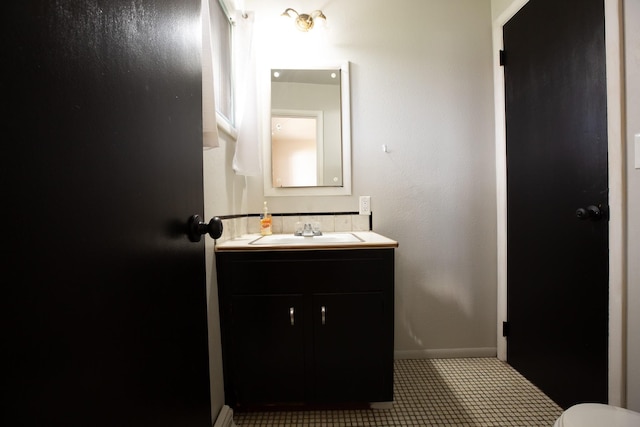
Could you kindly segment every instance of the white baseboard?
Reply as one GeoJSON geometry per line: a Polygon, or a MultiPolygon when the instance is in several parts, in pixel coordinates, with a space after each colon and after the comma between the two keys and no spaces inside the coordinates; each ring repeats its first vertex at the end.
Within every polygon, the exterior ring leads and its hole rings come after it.
{"type": "Polygon", "coordinates": [[[218,416],[215,421],[213,427],[237,427],[233,420],[233,411],[228,405],[224,405],[220,411],[218,416]]]}
{"type": "Polygon", "coordinates": [[[466,348],[444,349],[433,349],[411,350],[398,350],[394,351],[394,359],[426,359],[449,358],[464,358],[487,357],[497,357],[497,347],[488,347],[486,348],[466,348]]]}

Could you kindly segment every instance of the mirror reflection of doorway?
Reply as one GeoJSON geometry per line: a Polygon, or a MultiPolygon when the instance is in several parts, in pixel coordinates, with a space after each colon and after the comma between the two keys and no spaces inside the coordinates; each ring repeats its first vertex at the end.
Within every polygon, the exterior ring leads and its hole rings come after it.
{"type": "Polygon", "coordinates": [[[302,187],[315,186],[322,182],[322,167],[317,167],[322,164],[322,112],[297,112],[288,114],[272,114],[272,181],[276,187],[302,187]]]}

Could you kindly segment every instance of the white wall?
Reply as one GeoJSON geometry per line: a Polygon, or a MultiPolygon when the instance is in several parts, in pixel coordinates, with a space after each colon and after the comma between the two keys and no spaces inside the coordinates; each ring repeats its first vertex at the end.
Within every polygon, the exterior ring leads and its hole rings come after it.
{"type": "Polygon", "coordinates": [[[636,169],[634,163],[634,156],[639,156],[634,147],[634,134],[640,134],[640,28],[637,24],[640,19],[640,0],[624,0],[625,13],[624,24],[626,75],[627,168],[628,222],[628,295],[627,366],[627,404],[630,409],[640,412],[640,262],[640,197],[640,169],[636,169]]]}
{"type": "MultiPolygon", "coordinates": [[[[220,147],[203,150],[204,187],[204,217],[207,222],[215,216],[246,213],[246,197],[247,193],[245,178],[240,176],[236,176],[231,167],[235,144],[226,134],[220,132],[220,147]]],[[[220,327],[218,309],[218,299],[213,240],[205,235],[205,249],[209,327],[210,372],[211,384],[212,413],[214,421],[224,402],[221,343],[220,342],[220,327]]]]}
{"type": "MultiPolygon", "coordinates": [[[[396,352],[399,357],[434,355],[495,355],[496,339],[496,237],[491,28],[491,5],[489,0],[423,1],[400,0],[393,2],[358,0],[312,4],[298,0],[246,0],[246,9],[256,12],[256,34],[263,73],[270,64],[294,57],[302,61],[334,63],[349,59],[351,66],[353,196],[332,197],[284,197],[267,199],[272,212],[356,211],[358,195],[371,195],[375,231],[400,241],[396,264],[396,352]],[[270,26],[287,6],[304,13],[320,7],[327,17],[326,39],[299,41],[294,35],[273,40],[281,30],[270,26]],[[382,152],[382,144],[387,144],[390,153],[382,152]]],[[[261,180],[250,178],[248,182],[248,210],[258,213],[262,203],[261,180]]]]}

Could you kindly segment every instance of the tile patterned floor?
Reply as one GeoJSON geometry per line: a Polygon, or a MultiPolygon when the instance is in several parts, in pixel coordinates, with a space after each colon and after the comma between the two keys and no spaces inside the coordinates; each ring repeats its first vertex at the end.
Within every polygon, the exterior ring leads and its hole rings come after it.
{"type": "Polygon", "coordinates": [[[234,413],[234,421],[238,427],[277,426],[331,427],[406,426],[520,426],[550,427],[563,410],[507,364],[494,358],[395,360],[394,365],[394,401],[391,409],[330,411],[264,412],[234,413]]]}

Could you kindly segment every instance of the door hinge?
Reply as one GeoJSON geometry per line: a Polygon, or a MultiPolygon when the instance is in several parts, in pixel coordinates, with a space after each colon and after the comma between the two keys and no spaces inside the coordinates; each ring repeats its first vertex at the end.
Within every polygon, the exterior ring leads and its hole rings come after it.
{"type": "Polygon", "coordinates": [[[505,52],[504,50],[500,50],[499,53],[499,64],[500,66],[504,66],[505,64],[505,52]]]}
{"type": "Polygon", "coordinates": [[[509,322],[505,321],[503,321],[502,334],[503,337],[508,337],[510,333],[510,326],[509,322]]]}

